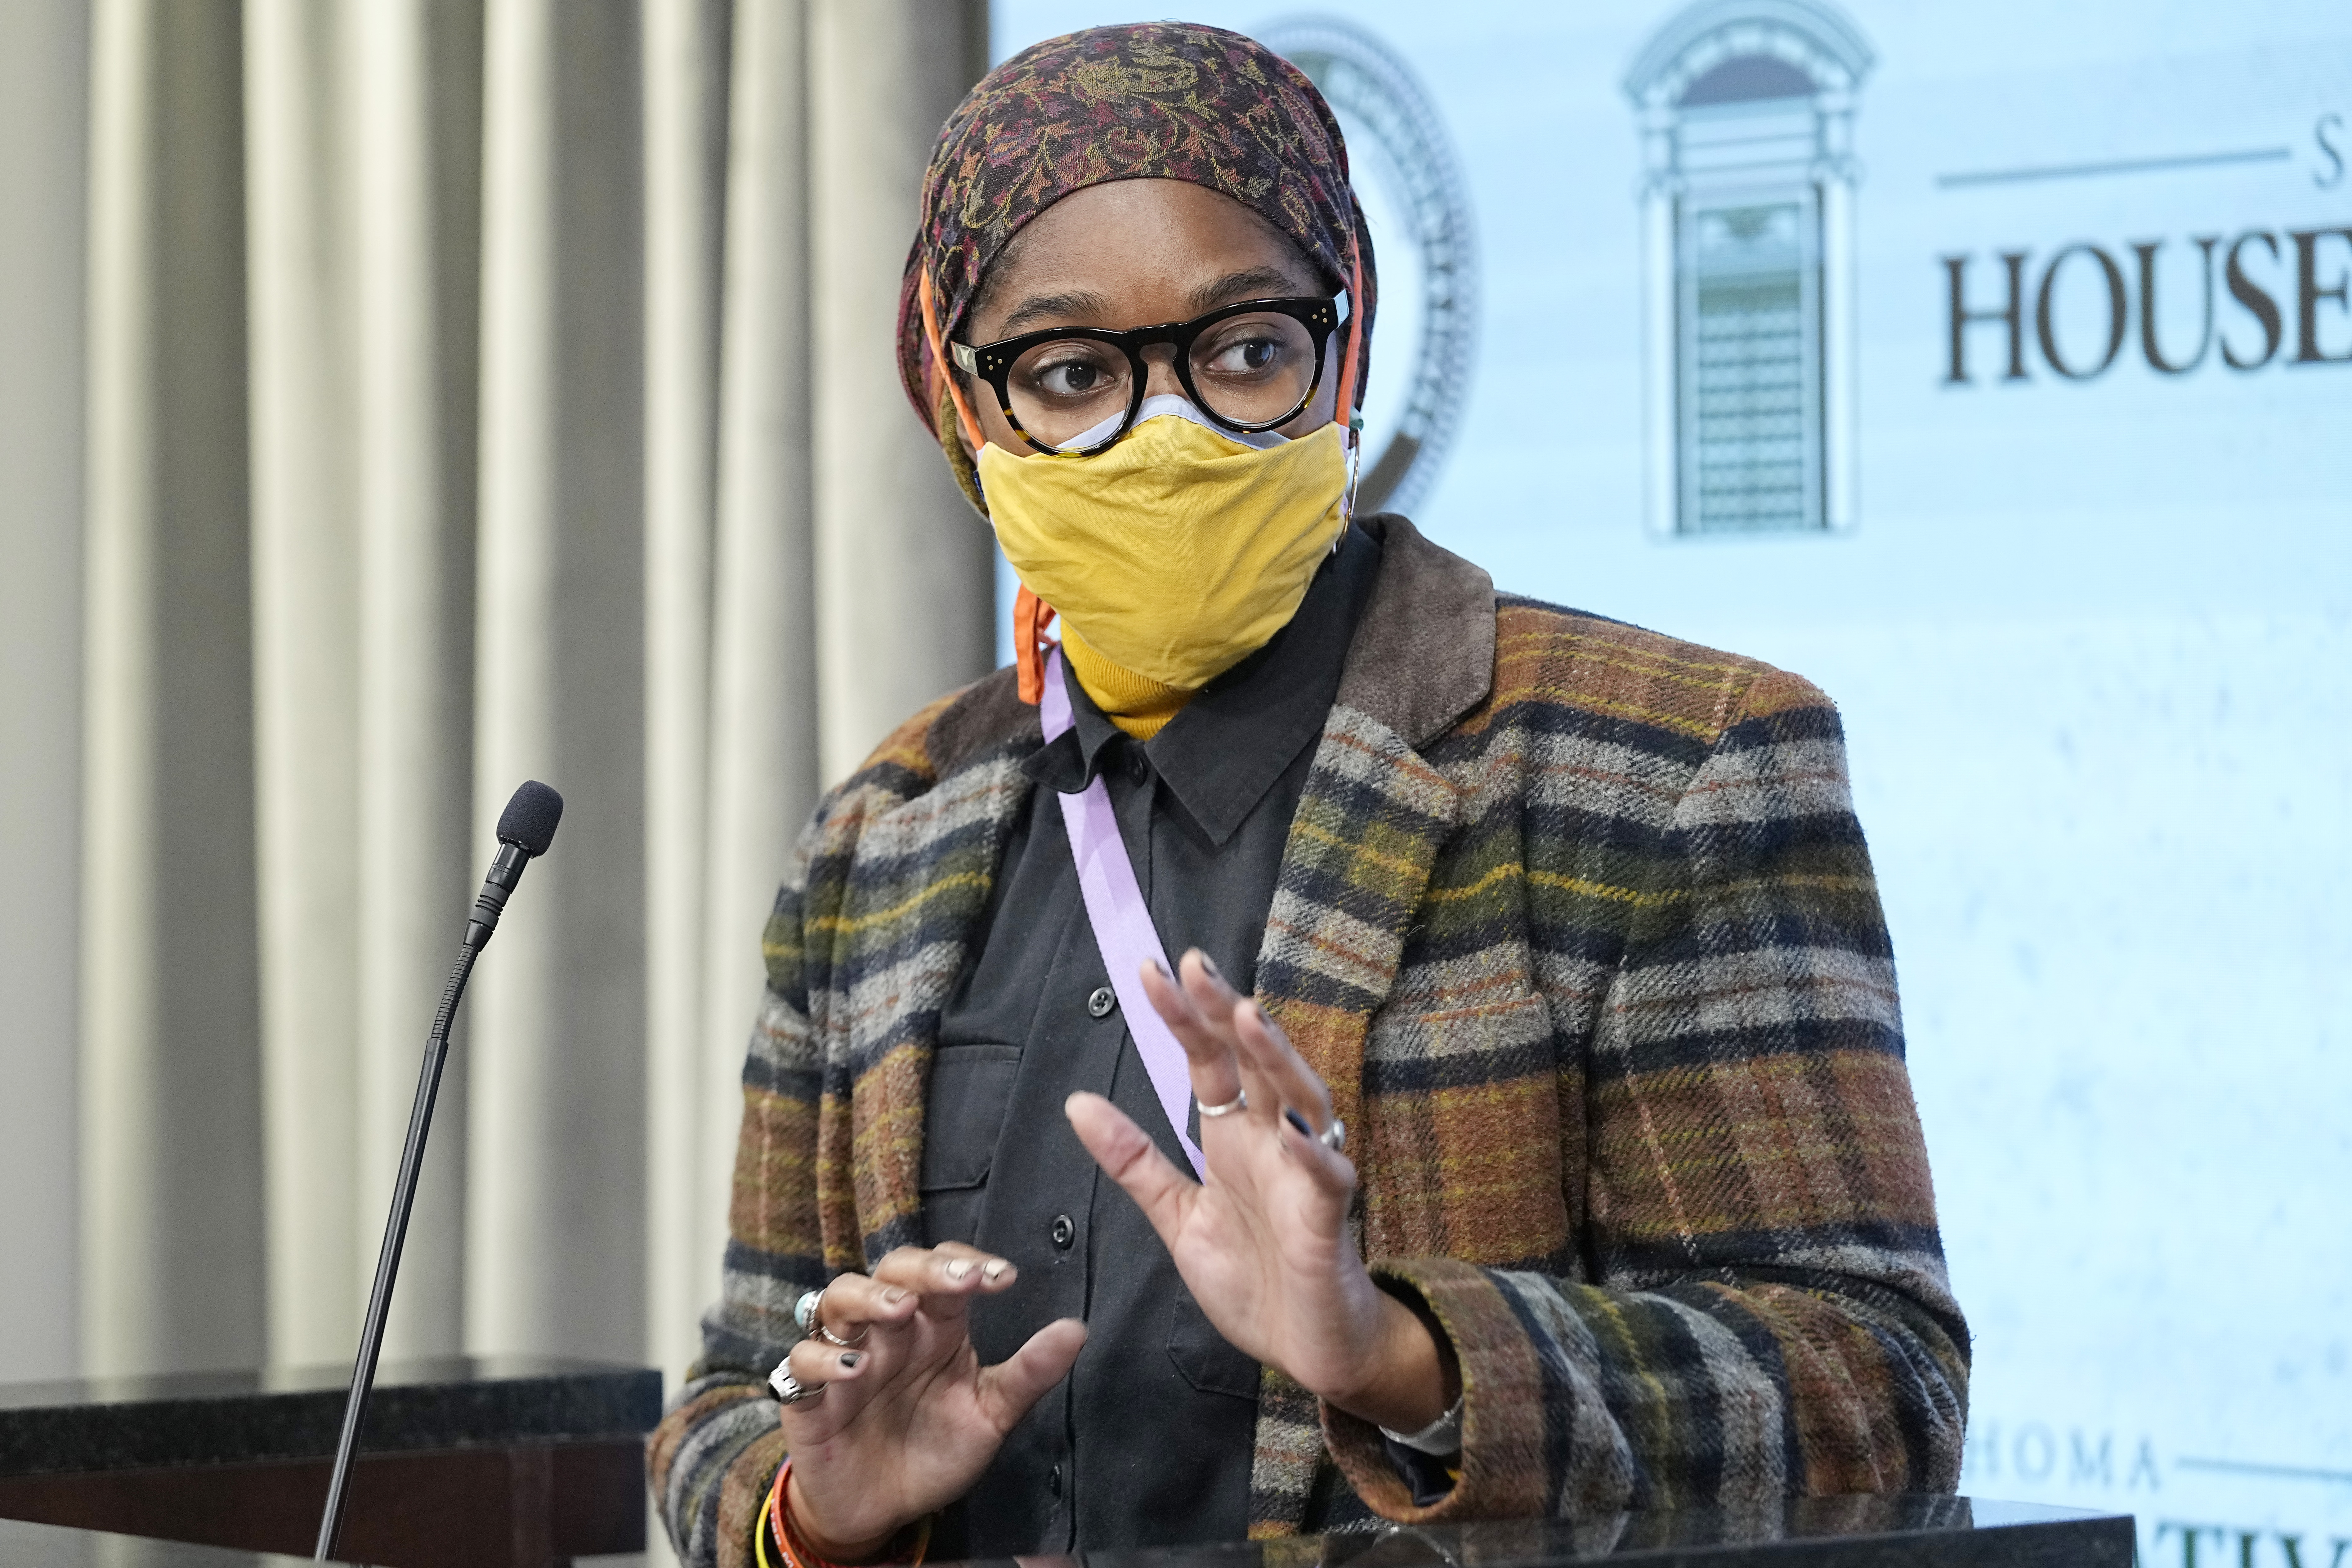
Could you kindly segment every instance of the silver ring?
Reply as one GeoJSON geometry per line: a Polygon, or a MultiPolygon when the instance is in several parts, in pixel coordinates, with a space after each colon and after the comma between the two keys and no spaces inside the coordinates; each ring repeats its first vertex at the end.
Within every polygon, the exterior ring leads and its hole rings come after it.
{"type": "Polygon", "coordinates": [[[829,1284],[815,1290],[805,1293],[795,1305],[793,1315],[796,1323],[803,1331],[824,1342],[844,1349],[856,1348],[871,1331],[871,1324],[866,1324],[854,1339],[844,1339],[826,1327],[821,1317],[821,1300],[829,1288],[829,1284]]]}
{"type": "Polygon", "coordinates": [[[1248,1103],[1245,1090],[1242,1090],[1230,1101],[1215,1106],[1202,1104],[1199,1106],[1200,1115],[1204,1119],[1216,1119],[1245,1110],[1248,1103]]]}
{"type": "Polygon", "coordinates": [[[788,1405],[821,1398],[827,1385],[824,1384],[803,1384],[789,1371],[788,1361],[778,1363],[769,1380],[781,1403],[788,1405]]]}
{"type": "Polygon", "coordinates": [[[1317,1135],[1317,1141],[1335,1153],[1343,1151],[1346,1140],[1346,1127],[1344,1121],[1335,1116],[1329,1125],[1320,1133],[1317,1135]]]}

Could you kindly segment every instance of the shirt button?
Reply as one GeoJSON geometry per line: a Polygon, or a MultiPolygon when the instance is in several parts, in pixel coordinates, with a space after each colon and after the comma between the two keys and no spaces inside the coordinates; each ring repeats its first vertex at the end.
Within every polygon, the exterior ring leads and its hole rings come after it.
{"type": "Polygon", "coordinates": [[[1147,756],[1139,748],[1130,747],[1128,755],[1127,770],[1131,782],[1138,786],[1145,784],[1150,778],[1150,767],[1147,756]]]}
{"type": "Polygon", "coordinates": [[[1055,1498],[1059,1498],[1063,1491],[1063,1468],[1057,1464],[1050,1468],[1047,1479],[1050,1492],[1055,1498]]]}
{"type": "Polygon", "coordinates": [[[1117,998],[1114,990],[1108,985],[1096,988],[1087,998],[1087,1006],[1089,1016],[1097,1020],[1106,1017],[1117,1007],[1117,998]]]}
{"type": "Polygon", "coordinates": [[[1049,1229],[1050,1237],[1056,1249],[1066,1250],[1073,1245],[1075,1237],[1075,1225],[1069,1215],[1057,1215],[1052,1221],[1049,1229]]]}

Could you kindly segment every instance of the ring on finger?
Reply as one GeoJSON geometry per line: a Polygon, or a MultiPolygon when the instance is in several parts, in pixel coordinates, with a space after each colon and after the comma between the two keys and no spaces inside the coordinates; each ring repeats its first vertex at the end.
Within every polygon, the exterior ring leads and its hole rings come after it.
{"type": "Polygon", "coordinates": [[[782,1404],[789,1405],[821,1398],[828,1385],[824,1384],[803,1384],[790,1372],[788,1361],[779,1363],[772,1373],[769,1382],[782,1404]]]}
{"type": "Polygon", "coordinates": [[[1203,1104],[1199,1105],[1200,1115],[1205,1119],[1217,1119],[1245,1110],[1249,1101],[1245,1090],[1239,1090],[1234,1099],[1224,1103],[1213,1106],[1203,1104]]]}
{"type": "Polygon", "coordinates": [[[863,1326],[856,1337],[845,1339],[835,1332],[824,1322],[821,1313],[822,1300],[829,1289],[829,1283],[825,1286],[803,1294],[795,1304],[793,1317],[796,1323],[804,1332],[813,1334],[820,1340],[844,1349],[854,1348],[864,1342],[871,1331],[870,1323],[863,1326]]]}
{"type": "Polygon", "coordinates": [[[1335,1115],[1320,1133],[1311,1130],[1305,1116],[1296,1109],[1285,1106],[1281,1116],[1303,1137],[1310,1139],[1336,1153],[1343,1150],[1347,1135],[1345,1122],[1335,1115]]]}

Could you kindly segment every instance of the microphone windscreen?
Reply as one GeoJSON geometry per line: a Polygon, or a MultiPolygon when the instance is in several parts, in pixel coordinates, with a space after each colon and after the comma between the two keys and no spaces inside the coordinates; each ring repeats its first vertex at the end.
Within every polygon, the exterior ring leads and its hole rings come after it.
{"type": "Polygon", "coordinates": [[[520,786],[504,809],[497,826],[498,840],[520,847],[534,858],[547,854],[564,808],[562,795],[548,784],[533,780],[520,786]]]}

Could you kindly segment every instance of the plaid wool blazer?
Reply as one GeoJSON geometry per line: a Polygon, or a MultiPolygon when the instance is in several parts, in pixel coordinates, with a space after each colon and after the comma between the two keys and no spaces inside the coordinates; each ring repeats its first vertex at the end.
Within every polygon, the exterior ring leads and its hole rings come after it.
{"type": "MultiPolygon", "coordinates": [[[[1249,1528],[1263,1538],[1380,1517],[1406,1521],[1759,1502],[1790,1494],[1951,1489],[1958,1475],[1969,1363],[1967,1329],[1948,1285],[1924,1145],[1905,1064],[1891,951],[1830,701],[1798,677],[1593,616],[1496,594],[1487,575],[1393,517],[1373,518],[1383,557],[1290,830],[1257,967],[1257,997],[1330,1088],[1361,1176],[1355,1223],[1373,1272],[1423,1299],[1458,1353],[1465,1403],[1460,1481],[1439,1504],[1416,1509],[1374,1430],[1266,1369],[1261,1381],[1249,1528]]],[[[722,1300],[705,1321],[705,1350],[650,1445],[656,1502],[686,1562],[739,1565],[783,1447],[765,1374],[797,1336],[790,1311],[801,1293],[920,1238],[919,1179],[932,1041],[1029,784],[1019,765],[1043,739],[1007,668],[918,713],[820,804],[764,935],[768,985],[748,1056],[722,1300]]]]}

